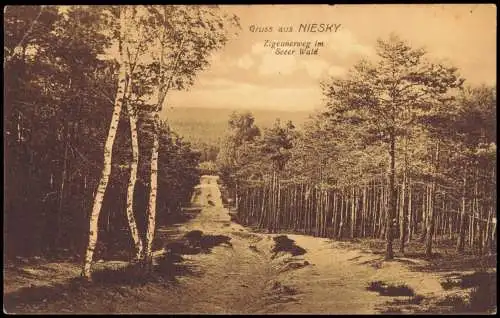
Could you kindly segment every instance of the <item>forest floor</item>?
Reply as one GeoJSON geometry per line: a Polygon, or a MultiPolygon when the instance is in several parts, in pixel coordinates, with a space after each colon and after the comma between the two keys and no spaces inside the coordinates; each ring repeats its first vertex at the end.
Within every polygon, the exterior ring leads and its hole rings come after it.
{"type": "Polygon", "coordinates": [[[4,310],[8,313],[274,313],[323,313],[340,314],[403,313],[430,312],[435,313],[496,312],[496,257],[482,262],[472,256],[459,258],[445,255],[428,260],[413,252],[410,245],[407,257],[397,257],[391,261],[384,261],[380,242],[364,240],[345,242],[294,234],[283,235],[258,233],[231,221],[230,213],[222,204],[220,190],[214,177],[203,177],[193,200],[195,207],[186,213],[195,211],[195,216],[187,222],[168,227],[158,228],[156,245],[164,247],[156,252],[155,273],[146,279],[138,274],[134,266],[118,261],[96,262],[92,284],[79,280],[80,264],[75,262],[48,262],[40,258],[27,259],[4,263],[4,310]],[[485,297],[493,299],[485,306],[485,297]]]}

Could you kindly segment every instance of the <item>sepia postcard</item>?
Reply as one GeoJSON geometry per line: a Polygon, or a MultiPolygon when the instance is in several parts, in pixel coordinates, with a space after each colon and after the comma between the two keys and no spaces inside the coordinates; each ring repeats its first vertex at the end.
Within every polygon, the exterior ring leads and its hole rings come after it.
{"type": "Polygon", "coordinates": [[[497,270],[496,7],[491,4],[223,5],[10,5],[4,7],[4,295],[3,309],[6,314],[369,314],[495,314],[497,310],[497,270]]]}

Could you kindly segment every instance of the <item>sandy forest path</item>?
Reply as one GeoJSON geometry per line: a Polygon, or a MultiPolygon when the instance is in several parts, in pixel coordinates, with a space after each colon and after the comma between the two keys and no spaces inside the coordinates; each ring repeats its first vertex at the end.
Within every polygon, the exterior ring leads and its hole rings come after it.
{"type": "Polygon", "coordinates": [[[202,274],[197,277],[184,276],[179,278],[181,285],[176,295],[168,295],[169,300],[163,303],[164,310],[169,312],[200,313],[377,313],[384,303],[395,298],[382,296],[377,293],[366,290],[367,285],[373,281],[400,283],[404,282],[413,288],[418,294],[427,295],[443,292],[438,277],[428,273],[413,273],[401,262],[382,263],[379,256],[353,249],[348,249],[341,247],[330,240],[301,235],[286,235],[307,251],[305,254],[296,256],[281,252],[276,255],[271,251],[275,243],[273,238],[279,235],[255,233],[244,227],[231,221],[229,211],[223,207],[217,177],[203,176],[193,199],[193,203],[203,207],[200,213],[193,219],[179,228],[179,235],[195,230],[211,235],[221,235],[230,237],[231,246],[221,245],[214,248],[211,253],[186,256],[187,261],[200,267],[202,274]]]}
{"type": "Polygon", "coordinates": [[[426,297],[444,293],[436,274],[411,271],[406,263],[400,261],[390,262],[381,262],[381,256],[355,249],[346,248],[328,239],[299,235],[286,235],[306,252],[293,257],[289,252],[274,252],[277,234],[252,233],[249,229],[231,221],[229,211],[223,206],[217,177],[203,175],[193,197],[193,205],[202,210],[188,222],[172,227],[159,228],[157,236],[162,245],[180,239],[189,233],[201,231],[204,237],[220,237],[223,244],[215,244],[208,252],[184,254],[182,264],[191,268],[190,272],[177,275],[175,284],[147,284],[143,286],[104,286],[75,291],[65,286],[58,291],[58,285],[78,275],[79,265],[75,263],[58,263],[4,269],[6,293],[14,294],[22,290],[27,293],[23,297],[27,299],[34,280],[20,280],[19,271],[37,278],[38,300],[15,306],[15,312],[161,313],[315,313],[350,314],[377,313],[386,307],[385,303],[396,298],[410,298],[382,296],[365,288],[370,282],[379,281],[396,284],[404,282],[418,294],[426,297]]]}

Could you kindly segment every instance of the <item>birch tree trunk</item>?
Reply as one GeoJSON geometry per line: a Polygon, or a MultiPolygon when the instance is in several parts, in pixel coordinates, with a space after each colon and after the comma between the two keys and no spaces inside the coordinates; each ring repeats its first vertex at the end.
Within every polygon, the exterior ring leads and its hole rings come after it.
{"type": "Polygon", "coordinates": [[[120,54],[118,58],[120,66],[118,77],[118,85],[117,92],[115,97],[114,106],[107,138],[105,143],[104,152],[104,162],[100,180],[98,184],[90,217],[89,236],[88,242],[85,254],[81,276],[90,279],[91,271],[91,264],[98,236],[98,220],[102,205],[103,200],[111,172],[112,156],[112,150],[117,131],[120,116],[127,87],[126,82],[126,66],[123,62],[124,50],[122,39],[126,23],[125,14],[126,7],[122,7],[120,14],[120,37],[119,44],[120,54]]]}
{"type": "Polygon", "coordinates": [[[154,125],[153,142],[151,158],[151,175],[150,186],[151,184],[150,193],[148,207],[148,217],[146,235],[146,240],[144,256],[144,260],[147,270],[150,271],[152,263],[152,243],[154,238],[156,215],[157,182],[158,173],[158,169],[159,135],[159,115],[160,114],[156,113],[154,119],[154,125]]]}
{"type": "Polygon", "coordinates": [[[129,117],[131,136],[132,157],[130,165],[130,176],[127,191],[127,202],[126,213],[129,227],[136,251],[135,260],[140,260],[142,255],[143,248],[143,244],[138,232],[138,230],[134,214],[134,192],[137,179],[137,175],[139,158],[138,133],[137,132],[137,117],[129,102],[126,103],[129,117]]]}
{"type": "MultiPolygon", "coordinates": [[[[160,43],[161,46],[159,71],[160,79],[158,86],[158,101],[153,114],[153,141],[151,158],[150,163],[150,190],[147,213],[147,221],[146,236],[145,249],[143,257],[143,265],[146,266],[146,271],[150,271],[152,267],[152,243],[154,238],[156,215],[157,180],[158,172],[159,131],[160,127],[159,113],[161,110],[163,102],[168,91],[169,87],[165,88],[164,73],[164,48],[165,50],[164,42],[166,34],[166,28],[163,28],[163,31],[160,43]]],[[[180,53],[179,53],[176,60],[171,76],[173,76],[180,53]]],[[[168,17],[164,8],[164,18],[168,17]]],[[[167,25],[165,20],[163,25],[167,25]]],[[[172,77],[170,77],[169,86],[172,77]]]]}

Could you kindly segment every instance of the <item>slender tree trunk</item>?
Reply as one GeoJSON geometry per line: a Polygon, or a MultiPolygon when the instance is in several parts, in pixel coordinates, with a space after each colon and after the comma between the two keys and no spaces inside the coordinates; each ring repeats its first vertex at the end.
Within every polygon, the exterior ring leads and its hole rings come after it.
{"type": "Polygon", "coordinates": [[[61,243],[62,239],[62,230],[63,226],[62,221],[64,201],[64,197],[65,185],[67,177],[68,155],[70,132],[69,125],[65,127],[66,131],[65,138],[65,143],[63,163],[63,167],[62,171],[58,202],[57,226],[56,233],[56,243],[61,243]]]}
{"type": "Polygon", "coordinates": [[[120,67],[118,77],[118,87],[114,103],[114,107],[110,125],[104,149],[104,162],[99,183],[95,195],[92,211],[90,216],[89,237],[87,246],[81,275],[90,280],[91,270],[91,264],[98,236],[98,220],[101,209],[104,196],[108,185],[109,177],[111,173],[112,155],[113,146],[116,135],[121,112],[124,98],[126,93],[126,67],[124,62],[123,64],[124,48],[121,39],[123,35],[126,21],[125,16],[126,6],[120,12],[120,54],[119,59],[120,67]]]}
{"type": "Polygon", "coordinates": [[[239,191],[238,182],[236,179],[235,186],[235,207],[236,211],[239,211],[239,204],[240,198],[238,193],[239,191]]]}
{"type": "Polygon", "coordinates": [[[491,206],[489,209],[486,227],[485,232],[483,236],[483,245],[482,254],[487,254],[490,249],[490,238],[489,231],[490,233],[491,222],[493,213],[493,209],[491,206]]]}
{"type": "Polygon", "coordinates": [[[277,191],[276,198],[277,203],[276,210],[276,223],[275,221],[277,231],[280,230],[281,226],[280,218],[281,216],[281,192],[280,177],[280,173],[278,170],[278,173],[276,175],[277,191]]]}
{"type": "Polygon", "coordinates": [[[422,208],[421,231],[420,242],[424,244],[425,240],[427,233],[428,214],[429,194],[429,185],[425,183],[425,191],[422,195],[422,208]]]}
{"type": "Polygon", "coordinates": [[[340,197],[340,216],[339,227],[337,237],[338,239],[342,239],[343,232],[344,226],[344,212],[345,201],[343,193],[340,197]]]}
{"type": "Polygon", "coordinates": [[[139,235],[134,213],[134,202],[135,184],[136,186],[139,157],[138,133],[137,130],[137,117],[129,102],[127,100],[126,104],[129,116],[131,137],[132,157],[130,165],[130,176],[127,191],[127,199],[126,214],[129,227],[136,251],[135,258],[136,260],[140,260],[142,255],[143,247],[142,241],[139,235]]]}
{"type": "Polygon", "coordinates": [[[355,190],[353,185],[351,192],[351,231],[350,235],[351,239],[355,237],[356,221],[356,206],[355,201],[356,199],[355,194],[355,190]]]}
{"type": "MultiPolygon", "coordinates": [[[[493,188],[492,199],[492,203],[490,208],[491,218],[491,236],[488,231],[487,235],[489,236],[489,248],[488,253],[490,254],[495,252],[496,246],[495,242],[496,222],[497,216],[496,218],[496,213],[493,212],[493,209],[496,209],[497,203],[496,190],[496,186],[494,186],[493,188]]],[[[492,185],[496,185],[496,165],[493,166],[492,175],[492,185]]]]}
{"type": "Polygon", "coordinates": [[[459,223],[459,230],[457,242],[457,251],[459,252],[463,252],[464,250],[465,243],[466,215],[466,191],[467,173],[467,169],[464,173],[462,185],[462,190],[461,207],[459,223]]]}
{"type": "Polygon", "coordinates": [[[291,211],[291,221],[290,219],[292,231],[295,231],[296,229],[297,209],[297,202],[296,198],[297,192],[297,185],[293,184],[295,185],[292,185],[291,194],[291,200],[292,204],[291,211]]]}
{"type": "Polygon", "coordinates": [[[367,224],[366,224],[369,219],[369,215],[367,215],[369,210],[368,209],[367,187],[367,186],[366,183],[363,187],[362,209],[362,214],[361,212],[362,217],[361,221],[362,227],[361,237],[365,237],[367,233],[366,232],[367,224]]]}
{"type": "Polygon", "coordinates": [[[21,113],[18,113],[17,128],[17,142],[20,144],[22,140],[22,130],[21,123],[22,119],[21,117],[21,113]]]}
{"type": "Polygon", "coordinates": [[[150,190],[147,216],[148,216],[146,235],[145,250],[143,254],[143,264],[148,272],[152,270],[152,245],[154,238],[156,223],[156,209],[158,169],[159,146],[160,130],[160,119],[159,114],[162,109],[165,98],[169,91],[172,80],[177,71],[179,60],[184,49],[184,38],[181,39],[177,54],[171,66],[170,75],[166,83],[165,80],[164,50],[165,48],[163,44],[166,34],[167,16],[166,7],[164,7],[164,16],[165,18],[162,39],[162,45],[160,55],[159,75],[160,79],[158,86],[158,101],[154,110],[153,117],[153,141],[151,157],[151,165],[150,190]]]}
{"type": "Polygon", "coordinates": [[[379,191],[377,192],[381,193],[377,197],[377,206],[379,211],[378,220],[378,226],[377,235],[380,239],[384,239],[384,227],[386,216],[387,211],[386,200],[386,191],[385,182],[381,182],[379,191]]]}
{"type": "Polygon", "coordinates": [[[147,271],[151,271],[152,259],[152,246],[156,224],[156,209],[158,168],[159,146],[159,139],[160,121],[158,113],[156,113],[154,119],[154,124],[153,143],[151,155],[151,162],[150,173],[151,177],[150,182],[150,192],[148,205],[146,237],[144,256],[144,265],[146,265],[147,271]]]}
{"type": "Polygon", "coordinates": [[[478,196],[479,198],[478,188],[479,170],[477,166],[476,166],[475,170],[474,179],[474,194],[472,214],[471,241],[471,246],[474,252],[475,252],[476,248],[475,244],[475,240],[478,235],[479,213],[479,207],[478,196]]]}
{"type": "Polygon", "coordinates": [[[335,238],[337,222],[338,217],[337,200],[337,194],[336,190],[333,190],[333,195],[332,220],[332,232],[331,236],[335,238]]]}
{"type": "Polygon", "coordinates": [[[428,220],[427,232],[425,248],[425,253],[427,257],[432,257],[432,245],[434,233],[435,223],[435,215],[436,217],[435,208],[435,201],[437,192],[436,175],[438,171],[439,153],[439,141],[436,146],[435,162],[434,165],[435,166],[433,179],[431,187],[431,203],[429,207],[429,212],[430,214],[428,220]]]}
{"type": "Polygon", "coordinates": [[[394,258],[393,251],[393,229],[394,217],[396,214],[396,199],[395,179],[396,175],[395,162],[395,154],[396,140],[394,135],[391,136],[390,151],[390,167],[389,202],[389,210],[386,217],[386,252],[385,259],[389,260],[394,258]]]}
{"type": "Polygon", "coordinates": [[[261,212],[260,217],[258,223],[258,228],[262,228],[264,223],[265,209],[267,204],[266,199],[266,184],[264,183],[262,190],[262,195],[261,212]]]}
{"type": "Polygon", "coordinates": [[[408,235],[407,240],[408,244],[411,240],[414,229],[414,219],[412,207],[412,190],[411,179],[409,176],[408,181],[408,224],[407,233],[408,235]]]}
{"type": "Polygon", "coordinates": [[[400,239],[401,243],[400,247],[400,251],[404,256],[405,251],[406,233],[407,221],[406,223],[407,217],[407,216],[405,212],[405,205],[406,187],[407,179],[406,174],[406,170],[404,170],[403,175],[403,181],[401,190],[400,201],[400,239]]]}
{"type": "Polygon", "coordinates": [[[376,237],[378,232],[379,226],[379,220],[380,210],[376,207],[378,207],[378,201],[380,197],[377,195],[378,193],[376,186],[376,182],[373,182],[372,185],[371,198],[370,203],[371,201],[370,208],[372,211],[373,222],[372,227],[372,237],[376,237]]]}

